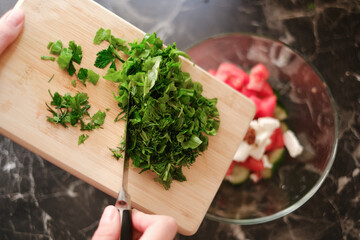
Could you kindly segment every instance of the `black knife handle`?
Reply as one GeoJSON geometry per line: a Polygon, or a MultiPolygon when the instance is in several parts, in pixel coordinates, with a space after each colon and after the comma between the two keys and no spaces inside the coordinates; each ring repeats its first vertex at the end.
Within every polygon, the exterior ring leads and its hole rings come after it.
{"type": "Polygon", "coordinates": [[[127,209],[123,209],[122,211],[121,218],[121,231],[120,240],[132,240],[132,225],[131,210],[127,209]]]}

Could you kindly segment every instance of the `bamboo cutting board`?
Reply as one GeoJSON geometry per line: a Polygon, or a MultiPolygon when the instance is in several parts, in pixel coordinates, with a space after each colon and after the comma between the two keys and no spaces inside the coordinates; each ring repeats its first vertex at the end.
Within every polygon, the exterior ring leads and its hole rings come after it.
{"type": "MultiPolygon", "coordinates": [[[[97,52],[107,47],[107,42],[96,46],[91,41],[100,27],[111,29],[113,34],[130,42],[143,39],[144,33],[91,0],[46,0],[25,0],[18,2],[17,6],[26,12],[26,21],[24,30],[17,40],[0,58],[0,133],[10,138],[51,162],[110,195],[116,197],[121,185],[122,160],[116,161],[108,149],[118,145],[124,132],[125,122],[116,123],[113,121],[119,110],[111,92],[117,92],[117,85],[101,78],[96,86],[88,83],[86,88],[78,81],[75,89],[71,84],[72,78],[54,62],[40,60],[40,55],[49,55],[49,51],[46,47],[49,41],[63,40],[64,46],[72,40],[81,45],[83,50],[82,67],[91,69],[103,76],[106,70],[97,69],[93,65],[97,52]],[[77,145],[78,136],[83,133],[79,128],[56,126],[46,121],[47,111],[45,103],[50,101],[49,88],[53,93],[57,91],[62,94],[68,93],[84,92],[88,93],[91,106],[90,113],[109,108],[103,128],[90,132],[85,144],[77,145]],[[54,74],[52,81],[47,81],[54,74]]],[[[196,232],[222,180],[236,150],[256,110],[252,102],[188,61],[183,60],[183,70],[190,73],[194,81],[203,83],[204,95],[209,98],[217,97],[221,122],[218,134],[209,138],[209,148],[190,169],[183,169],[188,181],[181,183],[175,181],[167,192],[160,184],[153,182],[154,175],[149,172],[138,174],[139,169],[130,168],[128,189],[134,207],[145,212],[170,215],[176,219],[179,226],[179,232],[185,235],[191,235],[196,232]]],[[[75,64],[77,70],[81,67],[75,64]]]]}

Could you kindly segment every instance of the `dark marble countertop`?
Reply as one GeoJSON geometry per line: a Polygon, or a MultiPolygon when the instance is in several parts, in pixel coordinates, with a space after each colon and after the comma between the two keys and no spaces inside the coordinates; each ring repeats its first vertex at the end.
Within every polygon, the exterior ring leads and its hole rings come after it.
{"type": "MultiPolygon", "coordinates": [[[[166,44],[176,41],[178,48],[185,49],[193,44],[216,34],[231,32],[248,32],[266,36],[282,41],[298,51],[314,65],[324,77],[335,99],[340,122],[339,142],[336,158],[330,173],[317,193],[305,204],[294,212],[280,219],[268,223],[249,226],[241,226],[215,222],[205,218],[196,234],[189,237],[178,235],[176,239],[333,239],[360,239],[360,47],[360,0],[354,0],[216,0],[180,0],[176,1],[158,0],[149,1],[143,0],[122,1],[108,0],[98,0],[100,4],[146,32],[156,31],[166,44]]],[[[114,202],[112,198],[18,145],[4,136],[0,136],[0,239],[90,239],[97,226],[99,218],[105,206],[114,202]]],[[[0,16],[15,4],[16,0],[2,0],[0,6],[0,16]]]]}

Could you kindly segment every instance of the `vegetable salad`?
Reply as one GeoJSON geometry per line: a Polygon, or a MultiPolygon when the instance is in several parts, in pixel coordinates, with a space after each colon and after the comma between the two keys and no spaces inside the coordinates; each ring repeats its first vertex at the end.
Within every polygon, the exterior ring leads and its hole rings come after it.
{"type": "Polygon", "coordinates": [[[250,178],[253,182],[257,182],[262,179],[270,178],[276,170],[284,158],[285,148],[291,157],[297,157],[302,153],[303,148],[293,132],[289,129],[284,121],[287,117],[287,111],[278,104],[277,97],[269,83],[267,81],[270,74],[266,66],[260,63],[251,68],[248,73],[243,70],[232,63],[225,62],[220,64],[217,70],[212,69],[208,71],[217,78],[229,85],[246,96],[254,102],[256,106],[256,113],[244,138],[237,150],[230,166],[224,178],[234,184],[239,184],[250,178]]]}

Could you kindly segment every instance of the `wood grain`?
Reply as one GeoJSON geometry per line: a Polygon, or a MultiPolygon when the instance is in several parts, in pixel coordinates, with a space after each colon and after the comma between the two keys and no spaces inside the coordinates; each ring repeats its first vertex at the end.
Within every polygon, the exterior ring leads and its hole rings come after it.
{"type": "MultiPolygon", "coordinates": [[[[117,161],[113,159],[108,148],[117,146],[124,132],[125,122],[114,123],[113,119],[120,112],[111,92],[117,92],[117,85],[101,78],[96,87],[89,83],[86,88],[78,82],[76,89],[71,84],[72,78],[54,62],[40,60],[40,55],[48,55],[47,45],[49,41],[62,40],[65,45],[72,40],[81,45],[84,52],[81,67],[92,69],[103,76],[106,70],[96,69],[93,65],[97,52],[106,47],[106,43],[99,46],[91,42],[99,27],[110,28],[113,34],[130,42],[136,39],[141,39],[145,33],[91,0],[63,1],[51,0],[23,0],[16,5],[26,12],[26,23],[23,31],[16,41],[0,58],[0,133],[10,138],[51,162],[115,198],[121,185],[122,160],[117,161]],[[87,92],[92,106],[90,110],[92,114],[99,110],[109,109],[103,128],[89,133],[90,137],[83,145],[77,146],[77,139],[82,132],[77,128],[65,128],[46,122],[47,111],[44,103],[50,100],[49,89],[53,92],[66,93],[87,92]],[[49,83],[47,82],[54,73],[54,79],[49,83]]],[[[153,181],[154,176],[151,172],[138,174],[139,169],[130,168],[128,188],[134,207],[146,212],[170,215],[176,219],[179,226],[179,233],[190,235],[196,232],[219,186],[237,148],[255,112],[255,108],[251,101],[219,81],[188,61],[183,60],[183,70],[189,72],[194,80],[203,83],[204,95],[209,98],[217,97],[221,123],[218,135],[210,138],[209,149],[196,162],[191,168],[183,170],[188,180],[182,183],[174,182],[168,192],[159,184],[153,181]]]]}

